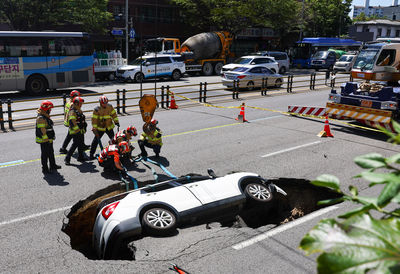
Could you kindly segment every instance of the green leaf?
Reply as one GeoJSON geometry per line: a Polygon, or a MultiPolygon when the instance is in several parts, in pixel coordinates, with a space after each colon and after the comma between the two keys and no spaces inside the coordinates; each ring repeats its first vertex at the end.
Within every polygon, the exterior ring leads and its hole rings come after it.
{"type": "Polygon", "coordinates": [[[331,199],[325,200],[319,201],[318,200],[317,205],[325,206],[329,205],[336,204],[340,203],[344,201],[344,198],[342,197],[338,198],[331,199]]]}
{"type": "Polygon", "coordinates": [[[387,205],[391,200],[399,194],[400,190],[400,182],[391,181],[393,182],[389,182],[384,188],[378,198],[377,202],[378,206],[382,207],[387,205]]]}
{"type": "Polygon", "coordinates": [[[372,153],[365,155],[356,157],[354,160],[355,163],[361,167],[367,169],[374,169],[386,166],[385,158],[381,155],[377,153],[372,153]]]}
{"type": "Polygon", "coordinates": [[[355,187],[351,185],[349,186],[349,190],[353,196],[357,196],[358,194],[358,189],[355,187]]]}
{"type": "Polygon", "coordinates": [[[360,178],[361,177],[376,184],[380,184],[390,182],[399,182],[400,184],[400,176],[397,175],[393,173],[378,173],[369,171],[365,171],[360,174],[360,178]]]}
{"type": "Polygon", "coordinates": [[[335,176],[327,174],[323,174],[323,175],[318,176],[316,180],[312,181],[311,182],[312,185],[326,187],[334,190],[340,193],[341,193],[341,191],[339,185],[339,179],[335,176]]]}
{"type": "Polygon", "coordinates": [[[376,207],[372,204],[368,204],[363,206],[347,212],[343,214],[338,216],[338,217],[343,219],[347,219],[355,215],[363,213],[367,213],[367,212],[376,207]]]}
{"type": "Polygon", "coordinates": [[[400,258],[400,220],[397,218],[391,218],[383,220],[378,220],[374,219],[368,214],[356,215],[340,223],[334,220],[330,219],[320,221],[301,241],[300,246],[307,254],[318,252],[323,252],[317,259],[317,267],[319,273],[365,273],[376,269],[380,273],[386,272],[390,273],[389,268],[399,264],[400,258]]]}
{"type": "Polygon", "coordinates": [[[392,123],[394,129],[399,135],[400,133],[400,124],[393,120],[392,123]]]}
{"type": "Polygon", "coordinates": [[[392,198],[391,202],[400,204],[400,193],[399,193],[394,197],[392,198]]]}
{"type": "Polygon", "coordinates": [[[389,164],[396,163],[400,163],[400,154],[395,154],[397,155],[392,156],[388,158],[387,158],[386,162],[389,164]]]}

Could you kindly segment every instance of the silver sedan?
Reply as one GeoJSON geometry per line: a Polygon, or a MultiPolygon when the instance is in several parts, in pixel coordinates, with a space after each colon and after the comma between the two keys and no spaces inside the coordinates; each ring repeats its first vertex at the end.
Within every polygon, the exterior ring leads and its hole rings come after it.
{"type": "Polygon", "coordinates": [[[262,79],[266,79],[267,86],[281,87],[283,83],[283,76],[279,74],[274,73],[269,69],[262,66],[244,65],[245,66],[238,67],[230,71],[224,72],[221,76],[222,84],[229,88],[234,88],[234,81],[237,80],[239,81],[239,88],[247,88],[248,90],[252,90],[258,87],[262,87],[262,79]]]}

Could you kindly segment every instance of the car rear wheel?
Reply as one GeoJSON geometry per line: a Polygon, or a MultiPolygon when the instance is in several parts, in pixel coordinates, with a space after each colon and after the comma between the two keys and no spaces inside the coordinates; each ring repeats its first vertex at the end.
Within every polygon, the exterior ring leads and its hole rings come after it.
{"type": "Polygon", "coordinates": [[[139,82],[138,83],[143,81],[144,77],[143,73],[137,72],[139,73],[136,73],[134,78],[135,82],[139,82]]]}
{"type": "Polygon", "coordinates": [[[278,88],[282,86],[282,79],[278,79],[280,78],[276,79],[275,83],[275,87],[279,87],[278,88]]]}
{"type": "Polygon", "coordinates": [[[177,81],[181,78],[181,74],[179,70],[175,70],[173,71],[171,76],[172,80],[177,81]]]}
{"type": "Polygon", "coordinates": [[[213,67],[211,63],[205,63],[202,68],[203,75],[207,76],[211,76],[213,73],[213,67]]]}
{"type": "Polygon", "coordinates": [[[245,187],[245,191],[246,196],[255,201],[265,203],[263,202],[268,202],[272,200],[273,196],[271,192],[268,187],[260,183],[256,182],[252,183],[250,183],[245,187]]]}
{"type": "Polygon", "coordinates": [[[176,218],[174,214],[169,209],[156,207],[150,209],[145,212],[142,218],[142,223],[146,231],[152,234],[157,235],[163,235],[170,234],[176,227],[176,218]]]}
{"type": "Polygon", "coordinates": [[[247,88],[249,91],[254,90],[255,86],[255,85],[253,81],[249,81],[247,84],[247,88]]]}

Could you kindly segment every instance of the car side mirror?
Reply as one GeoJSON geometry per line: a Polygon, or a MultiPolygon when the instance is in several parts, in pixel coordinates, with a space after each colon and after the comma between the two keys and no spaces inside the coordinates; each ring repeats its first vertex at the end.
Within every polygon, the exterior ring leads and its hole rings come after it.
{"type": "Polygon", "coordinates": [[[208,174],[214,179],[217,178],[217,177],[214,171],[210,168],[208,169],[207,170],[208,174]]]}
{"type": "Polygon", "coordinates": [[[150,62],[144,62],[146,63],[143,65],[148,66],[150,65],[150,62]]]}

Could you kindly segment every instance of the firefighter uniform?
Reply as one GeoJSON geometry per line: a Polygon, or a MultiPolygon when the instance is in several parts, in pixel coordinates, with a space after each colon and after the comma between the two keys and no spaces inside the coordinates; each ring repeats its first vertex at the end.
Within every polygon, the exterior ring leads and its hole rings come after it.
{"type": "Polygon", "coordinates": [[[104,171],[120,171],[125,172],[126,169],[124,167],[121,162],[121,155],[122,155],[129,152],[129,145],[126,141],[122,141],[119,145],[113,144],[110,145],[103,149],[103,150],[97,158],[100,166],[104,167],[104,171]]]}
{"type": "Polygon", "coordinates": [[[115,110],[111,104],[103,104],[100,106],[98,106],[94,109],[92,117],[92,123],[93,131],[95,135],[91,144],[90,155],[90,159],[94,159],[94,155],[98,144],[105,132],[111,140],[114,136],[114,132],[113,129],[115,125],[119,126],[119,121],[115,110]]]}
{"type": "Polygon", "coordinates": [[[145,147],[147,147],[152,148],[157,158],[159,155],[161,148],[162,144],[162,133],[160,129],[153,124],[151,122],[150,125],[145,130],[146,124],[144,127],[144,131],[141,135],[140,140],[138,140],[138,144],[140,148],[142,157],[147,157],[147,153],[145,147]]]}
{"type": "Polygon", "coordinates": [[[37,110],[36,129],[35,136],[36,134],[36,143],[40,144],[41,150],[41,156],[42,172],[46,174],[57,169],[61,168],[61,166],[56,165],[54,154],[53,142],[55,139],[55,133],[53,127],[53,122],[50,117],[49,113],[51,108],[53,108],[53,104],[49,101],[43,101],[39,109],[37,110]],[[49,162],[49,166],[48,166],[47,162],[49,162]]]}
{"type": "Polygon", "coordinates": [[[73,139],[73,143],[66,156],[65,161],[66,165],[70,165],[70,161],[73,153],[78,147],[78,161],[83,162],[86,160],[84,156],[85,145],[84,144],[84,135],[86,131],[87,125],[85,120],[85,116],[82,111],[81,106],[84,100],[80,97],[74,98],[74,103],[71,108],[68,114],[69,132],[73,139]]]}
{"type": "Polygon", "coordinates": [[[115,135],[109,142],[110,146],[111,145],[113,144],[118,145],[122,142],[127,142],[129,146],[130,150],[129,153],[125,153],[121,155],[121,162],[122,162],[126,165],[131,164],[132,156],[132,152],[135,148],[130,144],[130,140],[133,136],[137,136],[137,132],[135,127],[131,126],[127,128],[128,129],[118,131],[115,135]]]}

